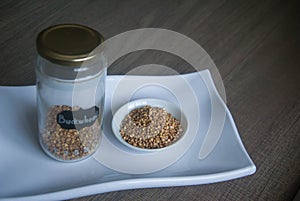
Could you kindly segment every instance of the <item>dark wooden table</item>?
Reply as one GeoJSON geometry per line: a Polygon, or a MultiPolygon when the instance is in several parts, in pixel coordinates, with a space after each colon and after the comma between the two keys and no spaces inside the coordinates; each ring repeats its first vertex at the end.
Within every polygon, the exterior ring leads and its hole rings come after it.
{"type": "MultiPolygon", "coordinates": [[[[183,34],[191,38],[204,47],[216,64],[224,81],[227,97],[227,104],[234,117],[242,139],[247,150],[257,167],[257,171],[254,175],[230,181],[206,185],[130,190],[100,194],[72,200],[227,200],[280,200],[285,201],[294,199],[300,187],[300,26],[300,1],[256,0],[228,1],[206,0],[202,1],[190,0],[145,1],[135,0],[123,1],[119,0],[101,1],[7,1],[0,1],[0,49],[1,53],[0,74],[0,85],[31,85],[35,83],[34,65],[36,52],[35,39],[39,31],[51,25],[61,23],[78,23],[87,25],[101,32],[107,38],[129,30],[148,27],[155,27],[169,29],[183,34]]],[[[109,69],[109,74],[124,74],[134,67],[142,64],[155,63],[171,66],[180,73],[185,73],[193,71],[188,64],[174,56],[155,51],[140,51],[126,56],[114,63],[109,69]]]]}

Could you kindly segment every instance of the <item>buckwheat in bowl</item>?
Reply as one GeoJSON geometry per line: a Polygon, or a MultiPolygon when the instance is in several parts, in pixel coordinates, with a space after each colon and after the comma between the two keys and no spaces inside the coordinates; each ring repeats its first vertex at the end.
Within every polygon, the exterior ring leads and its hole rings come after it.
{"type": "Polygon", "coordinates": [[[176,146],[176,144],[182,137],[187,129],[188,123],[183,111],[181,111],[179,106],[171,102],[159,99],[139,99],[128,103],[119,108],[113,117],[112,126],[113,131],[117,139],[123,144],[135,150],[142,151],[156,151],[165,149],[171,146],[176,146]]]}

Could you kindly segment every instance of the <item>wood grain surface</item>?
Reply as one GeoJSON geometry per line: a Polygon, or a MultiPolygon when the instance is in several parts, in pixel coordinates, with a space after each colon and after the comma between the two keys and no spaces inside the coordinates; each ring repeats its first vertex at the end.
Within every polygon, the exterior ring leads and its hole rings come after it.
{"type": "MultiPolygon", "coordinates": [[[[62,23],[79,23],[92,27],[102,33],[106,39],[128,30],[148,27],[169,29],[183,34],[191,38],[201,45],[209,53],[219,70],[224,81],[227,97],[227,103],[235,120],[243,142],[247,150],[257,167],[257,171],[254,175],[230,181],[205,185],[131,190],[113,192],[73,199],[77,201],[106,200],[201,200],[205,201],[222,200],[257,200],[284,201],[293,200],[297,193],[300,186],[300,25],[300,1],[258,0],[229,1],[215,0],[155,0],[147,1],[133,0],[123,1],[119,0],[101,1],[92,0],[82,1],[77,0],[69,1],[17,1],[1,0],[0,5],[0,62],[0,85],[31,85],[35,83],[34,69],[36,52],[35,39],[39,31],[51,25],[62,23]]],[[[139,65],[154,63],[172,66],[178,73],[186,73],[194,71],[186,62],[172,55],[156,51],[139,51],[123,57],[113,64],[109,69],[109,74],[124,74],[139,65]]]]}

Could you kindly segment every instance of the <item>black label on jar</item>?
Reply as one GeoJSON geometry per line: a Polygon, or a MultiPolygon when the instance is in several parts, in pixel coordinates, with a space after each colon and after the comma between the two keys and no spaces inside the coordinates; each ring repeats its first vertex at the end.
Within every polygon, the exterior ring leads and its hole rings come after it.
{"type": "Polygon", "coordinates": [[[57,114],[57,123],[64,129],[75,129],[80,130],[83,128],[88,127],[94,124],[94,123],[97,119],[99,116],[99,108],[96,106],[90,108],[85,110],[80,108],[79,110],[73,111],[63,111],[57,114]]]}

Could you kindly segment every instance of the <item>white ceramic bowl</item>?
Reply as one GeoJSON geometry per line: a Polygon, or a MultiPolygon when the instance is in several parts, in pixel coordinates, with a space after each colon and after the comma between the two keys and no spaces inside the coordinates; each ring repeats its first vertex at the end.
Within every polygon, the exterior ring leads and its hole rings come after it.
{"type": "Polygon", "coordinates": [[[144,99],[140,99],[132,101],[126,104],[119,108],[113,116],[112,123],[112,129],[114,133],[114,134],[119,141],[126,146],[138,151],[151,152],[169,148],[173,146],[176,146],[177,142],[181,140],[183,136],[186,132],[188,125],[187,119],[185,115],[178,106],[171,102],[159,99],[155,99],[148,98],[144,99]],[[147,105],[148,105],[152,107],[156,107],[165,108],[167,112],[173,115],[176,119],[180,121],[182,128],[182,134],[179,139],[178,139],[174,142],[168,146],[161,148],[151,149],[136,147],[126,142],[122,137],[119,131],[120,131],[120,127],[122,122],[126,115],[127,115],[133,110],[137,108],[140,108],[147,105]]]}

